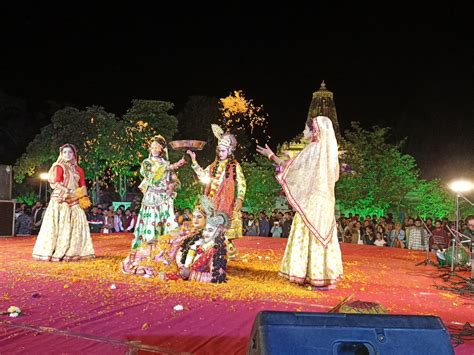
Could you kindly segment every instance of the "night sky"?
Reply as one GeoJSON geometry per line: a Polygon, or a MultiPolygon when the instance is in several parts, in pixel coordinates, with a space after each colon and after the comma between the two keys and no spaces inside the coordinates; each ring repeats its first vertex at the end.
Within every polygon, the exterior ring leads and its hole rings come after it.
{"type": "MultiPolygon", "coordinates": [[[[138,1],[135,7],[99,9],[94,7],[62,8],[27,8],[3,9],[0,67],[0,91],[11,97],[24,100],[28,108],[28,118],[18,124],[29,128],[28,133],[23,132],[24,147],[8,150],[8,139],[1,140],[3,163],[13,163],[41,127],[48,124],[50,116],[41,114],[51,102],[82,107],[97,104],[118,115],[124,114],[132,99],[168,100],[176,104],[175,115],[191,95],[222,97],[239,88],[258,105],[263,105],[270,118],[271,145],[290,139],[302,131],[312,95],[324,78],[329,90],[333,91],[341,127],[347,129],[352,121],[359,121],[366,127],[376,125],[393,127],[393,139],[408,138],[403,151],[416,157],[425,178],[440,177],[446,179],[474,174],[473,141],[474,99],[474,34],[472,23],[473,6],[456,7],[446,1],[444,7],[416,9],[411,7],[396,7],[364,8],[358,3],[345,8],[328,5],[311,8],[276,8],[257,10],[235,3],[205,9],[201,2],[192,7],[183,3],[173,9],[138,7],[138,1]]],[[[0,127],[3,131],[12,128],[2,121],[0,127]]]]}

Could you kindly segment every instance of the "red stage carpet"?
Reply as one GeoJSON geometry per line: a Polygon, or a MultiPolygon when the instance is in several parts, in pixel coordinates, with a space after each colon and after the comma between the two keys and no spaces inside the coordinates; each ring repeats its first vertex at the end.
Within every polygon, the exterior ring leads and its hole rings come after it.
{"type": "MultiPolygon", "coordinates": [[[[191,283],[180,281],[163,281],[123,275],[119,270],[119,262],[127,255],[132,235],[93,235],[97,258],[93,260],[67,263],[36,262],[30,259],[35,237],[0,238],[0,311],[6,311],[9,306],[19,306],[24,313],[16,318],[0,316],[0,354],[25,353],[118,353],[200,353],[245,354],[249,334],[256,314],[262,310],[303,311],[325,312],[353,293],[353,299],[381,303],[392,314],[438,315],[446,325],[459,327],[467,322],[474,323],[474,301],[435,288],[434,284],[442,284],[441,279],[430,277],[444,273],[431,266],[414,266],[424,259],[424,253],[405,250],[343,244],[344,278],[336,290],[317,292],[291,284],[276,276],[287,239],[257,238],[244,237],[235,243],[239,251],[239,260],[229,262],[229,282],[221,285],[191,283]],[[181,304],[185,309],[177,312],[172,308],[181,304]],[[113,283],[117,289],[110,289],[113,283]]],[[[474,341],[470,340],[455,349],[457,354],[474,354],[474,341]]]]}

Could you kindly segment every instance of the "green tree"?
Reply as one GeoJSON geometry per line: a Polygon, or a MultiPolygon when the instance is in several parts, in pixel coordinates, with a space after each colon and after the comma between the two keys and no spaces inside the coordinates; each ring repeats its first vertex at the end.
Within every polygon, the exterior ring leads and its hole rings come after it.
{"type": "MultiPolygon", "coordinates": [[[[177,192],[177,196],[174,202],[175,206],[181,209],[188,208],[193,209],[196,203],[199,196],[202,192],[203,186],[196,177],[196,176],[189,163],[179,169],[177,174],[181,184],[180,188],[177,192]]],[[[176,161],[181,157],[177,154],[173,154],[176,156],[176,161]]]]}
{"type": "Polygon", "coordinates": [[[267,158],[260,155],[255,155],[251,162],[243,162],[242,165],[243,171],[246,178],[247,186],[247,190],[243,206],[246,209],[255,213],[261,210],[269,211],[273,209],[275,205],[276,199],[280,190],[280,186],[275,178],[275,168],[267,158]]]}
{"type": "Polygon", "coordinates": [[[454,216],[455,206],[455,198],[454,194],[449,192],[446,187],[442,186],[441,181],[437,179],[433,180],[424,180],[420,179],[413,190],[409,194],[413,202],[413,207],[408,209],[412,210],[414,215],[417,216],[437,218],[442,218],[446,216],[454,216]]]}
{"type": "Polygon", "coordinates": [[[388,144],[389,128],[374,127],[370,131],[362,128],[357,122],[352,122],[352,129],[345,131],[345,137],[340,143],[342,149],[345,153],[341,160],[352,168],[352,173],[341,174],[340,180],[336,185],[336,195],[339,208],[343,211],[364,211],[368,209],[385,211],[390,207],[399,208],[406,195],[416,185],[419,172],[414,158],[400,152],[400,144],[388,144]]]}
{"type": "Polygon", "coordinates": [[[71,143],[78,149],[79,163],[85,170],[86,178],[92,182],[93,197],[96,197],[101,182],[106,175],[107,161],[111,154],[110,149],[110,130],[118,123],[115,115],[107,112],[100,106],[92,106],[82,110],[73,107],[69,107],[56,111],[51,118],[51,123],[44,127],[27,147],[26,151],[16,164],[14,169],[16,182],[21,182],[27,176],[33,175],[39,168],[46,169],[56,160],[59,153],[58,148],[65,143],[71,143]]]}
{"type": "Polygon", "coordinates": [[[96,195],[100,186],[111,180],[120,195],[124,199],[128,186],[138,180],[138,172],[141,161],[148,155],[147,151],[149,139],[159,133],[169,140],[175,133],[177,129],[177,119],[168,113],[173,107],[172,103],[162,101],[144,100],[134,100],[131,107],[121,119],[97,106],[88,107],[84,110],[69,107],[56,111],[52,117],[51,123],[44,127],[27,147],[26,151],[16,164],[14,169],[16,182],[22,182],[26,176],[31,176],[41,167],[45,169],[55,161],[58,155],[58,148],[65,143],[72,143],[78,148],[81,166],[85,169],[87,179],[93,182],[93,195],[96,195]]]}
{"type": "Polygon", "coordinates": [[[177,119],[169,113],[173,108],[173,104],[170,102],[154,100],[132,100],[132,107],[128,109],[122,120],[117,124],[110,137],[113,137],[111,155],[107,162],[111,172],[111,176],[118,192],[123,200],[127,192],[127,187],[135,182],[139,179],[138,173],[141,162],[148,156],[148,147],[150,139],[154,136],[158,134],[162,135],[169,142],[177,130],[177,119]]]}

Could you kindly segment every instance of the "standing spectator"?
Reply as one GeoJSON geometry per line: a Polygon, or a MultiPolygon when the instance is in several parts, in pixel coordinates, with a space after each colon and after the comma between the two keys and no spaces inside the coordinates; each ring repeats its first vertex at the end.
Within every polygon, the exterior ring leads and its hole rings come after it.
{"type": "Polygon", "coordinates": [[[471,238],[471,258],[470,262],[471,264],[471,268],[473,268],[474,266],[474,246],[473,248],[474,240],[474,215],[471,215],[466,218],[466,229],[464,230],[464,234],[469,237],[471,238]]]}
{"type": "Polygon", "coordinates": [[[353,237],[352,233],[352,229],[351,228],[347,226],[344,230],[343,238],[343,242],[346,243],[352,243],[353,237]]]}
{"type": "Polygon", "coordinates": [[[290,213],[289,212],[285,212],[282,222],[282,237],[284,238],[288,238],[289,236],[292,223],[292,218],[290,213]]]}
{"type": "Polygon", "coordinates": [[[364,244],[362,231],[361,228],[361,224],[359,221],[355,221],[357,222],[353,223],[352,230],[352,243],[357,244],[364,244]]]}
{"type": "Polygon", "coordinates": [[[247,230],[247,227],[249,216],[248,212],[245,211],[241,211],[242,226],[243,230],[243,235],[248,235],[246,234],[247,230]]]}
{"type": "Polygon", "coordinates": [[[376,239],[374,227],[371,225],[369,225],[365,227],[364,242],[364,244],[370,245],[374,245],[374,243],[376,239]]]}
{"type": "Polygon", "coordinates": [[[283,235],[282,234],[283,231],[279,221],[275,221],[271,229],[271,231],[272,237],[279,238],[283,235]]]}
{"type": "Polygon", "coordinates": [[[374,213],[372,216],[372,222],[374,226],[376,226],[378,222],[377,217],[376,213],[375,215],[374,213]]]}
{"type": "Polygon", "coordinates": [[[16,219],[20,214],[23,214],[27,207],[27,205],[23,203],[22,203],[18,209],[16,209],[15,216],[16,219]]]}
{"type": "Polygon", "coordinates": [[[474,215],[471,215],[466,218],[466,229],[464,230],[464,234],[470,237],[471,237],[471,239],[474,243],[474,215]]]}
{"type": "Polygon", "coordinates": [[[36,210],[39,209],[43,208],[43,204],[42,201],[37,201],[34,206],[33,206],[31,210],[32,216],[34,216],[36,210]]]}
{"type": "Polygon", "coordinates": [[[428,226],[429,231],[431,232],[436,228],[433,226],[433,222],[432,218],[428,217],[428,219],[427,217],[425,221],[427,228],[428,226]]]}
{"type": "Polygon", "coordinates": [[[407,248],[408,246],[408,236],[410,232],[410,231],[414,226],[414,218],[409,216],[406,221],[405,224],[404,228],[406,237],[406,241],[405,241],[407,248]]]}
{"type": "Polygon", "coordinates": [[[133,221],[134,229],[136,228],[137,224],[138,217],[139,213],[139,209],[140,208],[136,209],[132,212],[133,221]]]}
{"type": "Polygon", "coordinates": [[[342,226],[341,221],[339,218],[337,221],[336,219],[336,225],[337,229],[338,237],[339,242],[343,242],[343,236],[344,230],[342,226]]]}
{"type": "Polygon", "coordinates": [[[436,250],[440,249],[443,250],[447,248],[448,248],[450,238],[448,232],[443,228],[441,220],[436,220],[435,223],[435,229],[432,230],[432,238],[430,241],[430,249],[432,250],[436,250]]]}
{"type": "Polygon", "coordinates": [[[259,214],[259,218],[258,222],[259,226],[259,236],[266,237],[268,237],[269,236],[270,228],[269,220],[264,211],[261,211],[259,214]]]}
{"type": "Polygon", "coordinates": [[[401,223],[396,223],[394,229],[390,231],[389,238],[391,247],[402,248],[404,248],[405,238],[405,232],[402,228],[402,227],[401,223]]]}
{"type": "Polygon", "coordinates": [[[408,242],[408,248],[415,250],[427,250],[429,246],[428,241],[428,237],[425,229],[421,224],[421,219],[417,218],[415,221],[415,225],[411,228],[407,236],[408,242]]]}
{"type": "Polygon", "coordinates": [[[180,225],[181,215],[181,211],[178,207],[174,206],[175,222],[179,224],[177,225],[180,225]]]}
{"type": "Polygon", "coordinates": [[[394,223],[393,219],[393,215],[392,213],[388,213],[387,216],[387,221],[385,222],[392,224],[394,223]]]}
{"type": "Polygon", "coordinates": [[[190,212],[189,208],[185,208],[183,211],[183,213],[180,217],[178,221],[178,224],[181,225],[186,224],[184,225],[189,225],[192,220],[192,216],[190,212]]]}
{"type": "Polygon", "coordinates": [[[253,214],[249,214],[249,217],[247,223],[246,234],[244,235],[249,236],[258,236],[259,234],[259,230],[258,221],[256,220],[255,219],[253,214]]]}
{"type": "Polygon", "coordinates": [[[23,209],[25,210],[21,210],[15,222],[15,235],[30,235],[32,234],[33,226],[33,222],[31,214],[31,209],[27,208],[23,209]]]}
{"type": "Polygon", "coordinates": [[[98,213],[98,209],[97,206],[93,206],[91,211],[87,214],[87,220],[89,224],[91,234],[92,233],[100,233],[104,223],[104,219],[102,215],[98,213]]]}
{"type": "Polygon", "coordinates": [[[37,201],[35,205],[32,210],[32,214],[33,224],[32,234],[37,235],[39,232],[43,219],[44,213],[46,209],[46,208],[43,207],[43,203],[41,201],[37,201]]]}

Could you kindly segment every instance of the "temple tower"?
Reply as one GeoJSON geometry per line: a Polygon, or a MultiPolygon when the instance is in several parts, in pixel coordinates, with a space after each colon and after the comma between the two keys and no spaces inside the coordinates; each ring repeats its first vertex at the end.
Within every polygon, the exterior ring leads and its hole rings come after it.
{"type": "MultiPolygon", "coordinates": [[[[331,119],[338,141],[339,141],[341,137],[333,93],[327,89],[324,80],[323,80],[319,89],[313,93],[308,113],[308,117],[315,117],[319,115],[325,116],[331,119]]],[[[285,156],[285,150],[292,159],[295,156],[309,143],[302,140],[302,133],[289,142],[285,142],[280,146],[278,148],[278,156],[283,159],[285,156]]]]}
{"type": "Polygon", "coordinates": [[[336,137],[340,137],[340,132],[336,108],[334,100],[334,96],[332,92],[327,89],[324,80],[323,80],[319,89],[313,93],[312,99],[308,113],[308,118],[319,116],[317,115],[325,116],[331,119],[336,135],[336,137]]]}

